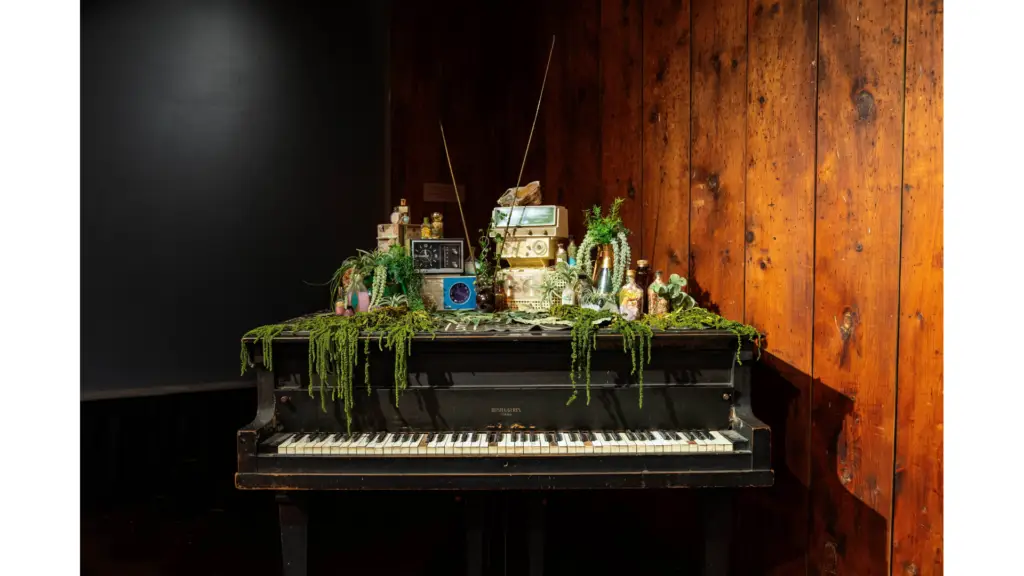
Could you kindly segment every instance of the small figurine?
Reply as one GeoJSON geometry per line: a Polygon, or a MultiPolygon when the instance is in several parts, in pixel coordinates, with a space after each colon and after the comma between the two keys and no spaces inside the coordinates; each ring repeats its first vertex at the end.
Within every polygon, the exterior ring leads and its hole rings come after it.
{"type": "Polygon", "coordinates": [[[394,207],[392,212],[390,216],[390,222],[393,224],[398,224],[401,220],[401,214],[398,207],[394,207]]]}
{"type": "Polygon", "coordinates": [[[556,263],[561,262],[568,263],[568,258],[564,243],[559,243],[556,254],[556,263]]]}
{"type": "Polygon", "coordinates": [[[443,238],[443,230],[442,215],[438,212],[434,212],[431,217],[432,221],[430,225],[430,230],[431,238],[438,239],[443,238]]]}
{"type": "MultiPolygon", "coordinates": [[[[344,300],[340,299],[335,302],[335,315],[345,315],[345,304],[344,300]]],[[[351,307],[348,308],[351,309],[351,307]]]]}
{"type": "Polygon", "coordinates": [[[421,229],[420,239],[430,239],[432,238],[431,234],[432,232],[430,223],[428,217],[424,216],[423,223],[421,229]]]}

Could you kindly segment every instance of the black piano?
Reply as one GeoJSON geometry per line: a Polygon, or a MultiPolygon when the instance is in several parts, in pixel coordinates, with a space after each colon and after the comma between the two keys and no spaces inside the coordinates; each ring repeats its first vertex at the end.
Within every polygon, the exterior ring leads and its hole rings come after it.
{"type": "MultiPolygon", "coordinates": [[[[576,382],[578,397],[567,405],[572,389],[570,374],[571,341],[568,329],[513,332],[463,332],[416,336],[408,357],[408,384],[396,400],[393,353],[379,348],[372,334],[369,388],[358,376],[349,425],[341,401],[332,401],[329,389],[321,396],[320,381],[310,387],[308,334],[284,332],[273,339],[273,372],[264,367],[261,344],[248,346],[257,377],[258,403],[255,419],[237,433],[238,468],[235,481],[238,489],[277,491],[286,575],[306,574],[306,526],[305,495],[312,491],[349,490],[453,490],[473,494],[513,490],[539,494],[552,489],[634,489],[713,488],[715,513],[727,516],[730,489],[771,486],[771,431],[749,409],[750,367],[756,356],[754,345],[725,330],[689,330],[656,332],[652,339],[650,364],[644,369],[643,400],[620,334],[598,333],[592,357],[589,405],[583,382],[576,382]]],[[[725,550],[731,522],[706,518],[705,574],[726,574],[728,560],[725,550]]],[[[480,573],[472,544],[482,537],[477,529],[469,534],[467,572],[480,573]]],[[[533,559],[544,539],[531,538],[531,572],[540,573],[542,561],[533,559]]]]}

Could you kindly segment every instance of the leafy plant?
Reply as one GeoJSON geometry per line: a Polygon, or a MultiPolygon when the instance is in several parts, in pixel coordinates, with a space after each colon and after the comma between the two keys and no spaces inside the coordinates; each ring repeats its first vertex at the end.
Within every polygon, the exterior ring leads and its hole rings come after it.
{"type": "Polygon", "coordinates": [[[476,285],[478,290],[482,291],[492,288],[495,280],[494,273],[494,263],[490,260],[489,256],[492,244],[490,236],[490,233],[493,228],[493,223],[491,223],[486,230],[480,228],[478,231],[481,235],[479,239],[480,250],[475,263],[476,285]]]}
{"type": "Polygon", "coordinates": [[[594,205],[590,211],[585,212],[587,234],[595,245],[612,243],[620,233],[629,235],[630,231],[625,227],[620,216],[620,210],[625,198],[619,197],[614,200],[607,216],[602,216],[602,210],[600,205],[594,205]]]}
{"type": "Polygon", "coordinates": [[[540,287],[543,299],[548,301],[559,302],[563,289],[567,286],[575,290],[579,282],[579,271],[577,267],[568,265],[570,264],[562,261],[557,263],[552,270],[547,273],[540,287]]]}
{"type": "Polygon", "coordinates": [[[630,249],[628,241],[629,230],[625,227],[619,214],[624,199],[620,197],[615,199],[607,216],[602,216],[601,206],[595,204],[589,212],[585,212],[587,231],[577,250],[577,264],[581,270],[589,273],[593,266],[591,251],[595,248],[606,244],[611,246],[614,254],[614,265],[612,281],[613,289],[610,294],[596,294],[593,298],[599,306],[617,303],[617,294],[623,283],[625,271],[631,261],[630,249]]]}
{"type": "Polygon", "coordinates": [[[371,307],[380,306],[386,297],[398,294],[404,294],[411,309],[420,310],[424,308],[421,295],[423,276],[415,267],[413,259],[402,246],[391,246],[388,251],[376,250],[370,252],[358,249],[357,255],[347,258],[335,272],[329,283],[332,303],[337,296],[344,277],[349,272],[353,282],[362,282],[371,293],[371,307]]]}
{"type": "Polygon", "coordinates": [[[670,277],[669,282],[661,286],[656,289],[656,294],[660,297],[664,298],[669,301],[672,310],[684,310],[696,306],[696,302],[691,296],[686,293],[684,289],[687,284],[687,280],[674,273],[670,277]]]}

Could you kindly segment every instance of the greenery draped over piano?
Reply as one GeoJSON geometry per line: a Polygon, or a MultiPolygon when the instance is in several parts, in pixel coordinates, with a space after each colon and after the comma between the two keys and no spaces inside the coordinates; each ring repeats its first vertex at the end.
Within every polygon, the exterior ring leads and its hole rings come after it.
{"type": "Polygon", "coordinates": [[[720,329],[735,333],[738,343],[736,361],[740,362],[739,348],[744,337],[760,346],[760,334],[751,326],[729,320],[705,309],[696,307],[656,316],[649,315],[637,320],[628,320],[612,312],[558,305],[549,312],[517,312],[435,311],[417,310],[404,306],[382,306],[368,312],[348,316],[322,313],[252,329],[243,336],[240,355],[242,375],[252,365],[246,340],[262,347],[263,365],[273,371],[273,340],[281,335],[309,334],[309,394],[314,395],[314,382],[319,381],[318,390],[324,410],[329,396],[332,401],[342,400],[347,422],[350,427],[357,368],[362,360],[363,383],[370,392],[370,359],[373,346],[395,352],[394,387],[396,405],[407,384],[407,363],[414,337],[445,332],[542,329],[571,331],[572,350],[570,373],[573,389],[567,405],[577,400],[577,384],[582,378],[586,391],[586,403],[590,403],[590,375],[591,355],[596,346],[596,333],[603,331],[621,335],[624,353],[631,354],[632,374],[637,377],[640,407],[643,403],[643,368],[650,362],[652,337],[659,331],[720,329]],[[335,379],[337,386],[324,386],[331,379],[335,379]],[[362,354],[358,349],[362,335],[362,354]]]}

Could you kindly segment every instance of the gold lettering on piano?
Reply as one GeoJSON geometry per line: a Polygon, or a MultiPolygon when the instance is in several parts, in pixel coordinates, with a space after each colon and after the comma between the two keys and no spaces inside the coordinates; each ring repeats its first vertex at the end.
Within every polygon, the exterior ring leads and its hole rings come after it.
{"type": "Polygon", "coordinates": [[[499,408],[493,407],[491,409],[491,413],[498,413],[505,416],[509,416],[516,413],[521,413],[521,408],[517,407],[507,407],[509,408],[501,407],[499,408]]]}

